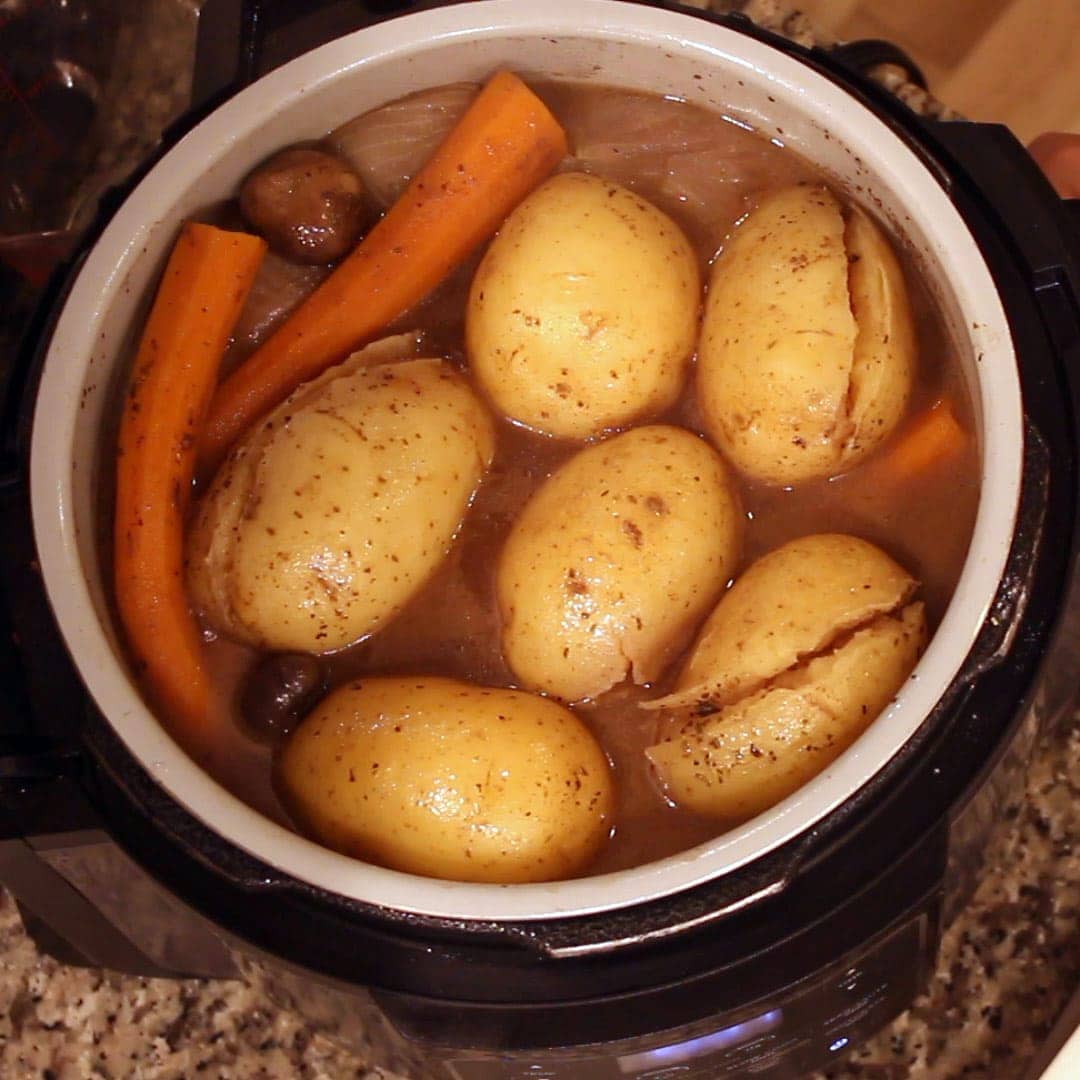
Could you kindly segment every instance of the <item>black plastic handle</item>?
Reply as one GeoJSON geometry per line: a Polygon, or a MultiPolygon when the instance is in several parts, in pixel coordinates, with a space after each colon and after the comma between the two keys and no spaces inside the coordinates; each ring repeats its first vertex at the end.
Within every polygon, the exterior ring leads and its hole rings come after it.
{"type": "Polygon", "coordinates": [[[1059,269],[1066,274],[1074,295],[1080,294],[1080,221],[1076,200],[1062,200],[1055,193],[1049,181],[1022,144],[1008,128],[1000,124],[948,121],[924,121],[927,134],[937,145],[940,157],[951,158],[956,168],[950,171],[965,174],[970,181],[969,188],[1000,221],[1014,242],[1017,252],[1030,269],[1035,285],[1040,274],[1059,269]]]}
{"type": "Polygon", "coordinates": [[[1071,221],[1074,233],[1074,241],[1077,245],[1077,249],[1080,250],[1080,198],[1064,199],[1064,209],[1066,214],[1071,221]]]}
{"type": "Polygon", "coordinates": [[[884,65],[893,65],[901,68],[905,71],[908,81],[924,90],[928,90],[928,84],[925,76],[920,68],[906,52],[892,42],[878,39],[864,39],[837,44],[827,50],[832,58],[847,68],[862,75],[869,75],[874,68],[884,65]]]}
{"type": "Polygon", "coordinates": [[[929,138],[934,140],[943,161],[951,157],[957,173],[966,177],[965,196],[980,201],[984,212],[997,221],[1035,299],[1041,323],[1058,359],[1060,376],[1056,382],[1047,382],[1039,391],[1067,402],[1072,426],[1074,453],[1080,433],[1080,200],[1064,200],[1058,197],[1044,174],[1014,135],[1002,125],[936,121],[925,124],[929,138]]]}

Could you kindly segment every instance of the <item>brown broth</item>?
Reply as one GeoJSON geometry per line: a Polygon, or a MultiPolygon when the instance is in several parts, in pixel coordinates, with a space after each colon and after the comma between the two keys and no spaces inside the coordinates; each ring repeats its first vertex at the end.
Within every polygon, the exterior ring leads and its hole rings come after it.
{"type": "MultiPolygon", "coordinates": [[[[821,182],[821,175],[794,154],[716,114],[688,104],[615,90],[548,84],[541,91],[567,129],[576,155],[564,167],[594,171],[632,187],[676,219],[691,238],[705,271],[729,231],[764,190],[801,181],[821,182]]],[[[516,683],[502,656],[494,582],[497,555],[518,511],[540,483],[576,450],[578,445],[541,436],[502,420],[495,461],[445,562],[399,616],[372,637],[325,660],[331,686],[361,674],[439,674],[489,685],[512,686],[516,683]]],[[[879,544],[920,578],[932,628],[940,621],[966,556],[978,498],[976,447],[973,437],[964,460],[889,491],[863,467],[837,478],[782,489],[739,481],[747,517],[742,565],[793,537],[824,531],[851,532],[879,544]]],[[[719,825],[669,805],[647,772],[643,750],[655,740],[656,718],[635,704],[668,691],[678,663],[655,686],[618,686],[595,702],[574,707],[600,740],[613,764],[619,795],[615,835],[590,870],[590,874],[632,866],[686,849],[722,831],[719,825]]],[[[908,421],[944,393],[949,393],[970,431],[970,414],[953,349],[928,295],[907,268],[919,333],[920,365],[908,421]]],[[[229,749],[211,768],[218,780],[255,808],[285,824],[289,820],[273,790],[272,747],[246,732],[236,718],[229,749]]],[[[462,338],[465,300],[475,258],[393,329],[424,329],[432,350],[464,366],[462,338]]],[[[250,649],[217,639],[208,648],[214,675],[232,699],[256,656],[250,649]]],[[[664,420],[700,430],[691,388],[664,420]]]]}

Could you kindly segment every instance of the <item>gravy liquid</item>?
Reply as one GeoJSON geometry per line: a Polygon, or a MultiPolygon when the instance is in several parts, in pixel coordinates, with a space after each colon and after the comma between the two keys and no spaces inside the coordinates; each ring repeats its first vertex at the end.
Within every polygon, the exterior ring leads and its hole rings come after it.
{"type": "MultiPolygon", "coordinates": [[[[575,154],[565,168],[592,171],[632,187],[680,222],[699,254],[704,275],[728,232],[764,190],[801,181],[821,182],[823,177],[794,154],[714,113],[684,103],[607,89],[551,84],[539,88],[568,131],[575,154]]],[[[324,660],[331,686],[358,675],[389,674],[446,675],[495,686],[515,686],[514,676],[503,661],[494,585],[496,563],[504,537],[529,496],[579,445],[542,436],[501,420],[495,460],[443,565],[400,615],[370,638],[324,660]]],[[[931,629],[940,621],[965,559],[978,499],[977,452],[973,436],[962,461],[890,489],[863,466],[837,478],[781,489],[737,479],[747,517],[741,566],[794,537],[824,531],[850,532],[880,545],[919,578],[931,629]]],[[[667,692],[681,660],[655,686],[618,686],[595,702],[574,706],[607,751],[616,777],[618,808],[612,838],[589,872],[599,873],[641,864],[695,846],[733,824],[706,820],[670,805],[650,777],[642,751],[656,739],[656,717],[634,705],[667,692]]],[[[894,438],[935,399],[947,393],[970,432],[970,412],[950,342],[928,296],[908,268],[907,277],[920,340],[919,372],[908,416],[894,438]]],[[[217,779],[250,805],[285,825],[290,823],[273,789],[273,748],[235,721],[229,749],[212,768],[217,779]]],[[[465,300],[475,258],[392,330],[421,328],[427,336],[427,354],[446,356],[467,370],[461,346],[465,300]]],[[[213,672],[232,699],[256,656],[252,650],[218,639],[208,647],[213,672]]],[[[668,414],[644,422],[671,422],[701,431],[690,380],[684,398],[668,414]]]]}

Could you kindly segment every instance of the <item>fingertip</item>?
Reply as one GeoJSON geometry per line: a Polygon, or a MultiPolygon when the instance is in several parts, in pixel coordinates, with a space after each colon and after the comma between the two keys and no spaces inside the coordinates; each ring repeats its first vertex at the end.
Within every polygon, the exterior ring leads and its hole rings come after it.
{"type": "Polygon", "coordinates": [[[1065,198],[1080,198],[1080,135],[1062,132],[1047,132],[1036,137],[1028,147],[1030,153],[1060,195],[1065,198]]]}

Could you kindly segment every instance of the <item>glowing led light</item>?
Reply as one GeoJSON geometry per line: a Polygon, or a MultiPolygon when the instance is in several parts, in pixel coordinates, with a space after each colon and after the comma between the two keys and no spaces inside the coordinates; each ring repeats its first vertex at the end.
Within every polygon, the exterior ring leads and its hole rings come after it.
{"type": "Polygon", "coordinates": [[[833,1042],[829,1047],[830,1052],[836,1052],[842,1049],[848,1045],[849,1041],[848,1037],[843,1037],[833,1042]]]}
{"type": "Polygon", "coordinates": [[[783,1014],[782,1010],[776,1009],[723,1029],[681,1042],[635,1054],[622,1056],[617,1061],[622,1073],[635,1073],[649,1067],[675,1065],[705,1054],[741,1043],[772,1030],[781,1024],[783,1014]]]}

